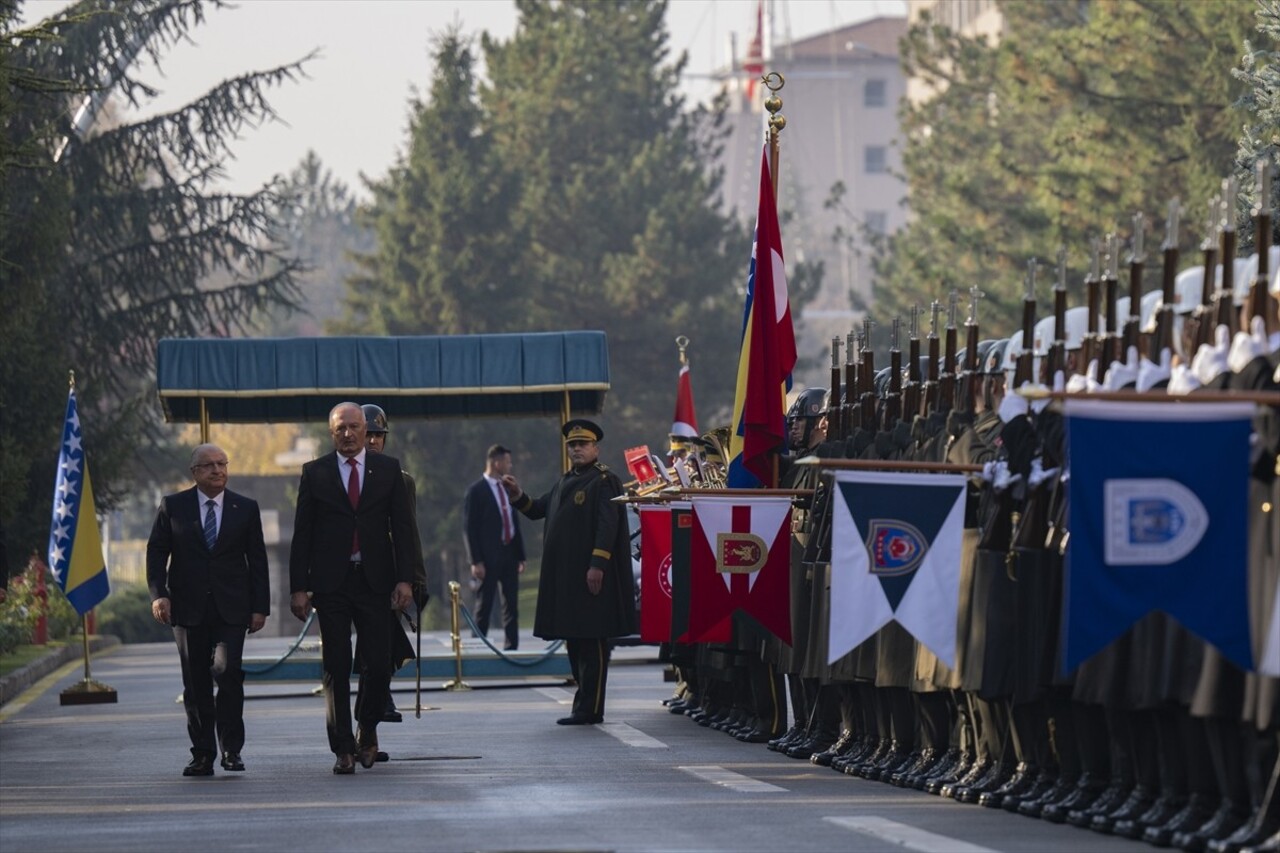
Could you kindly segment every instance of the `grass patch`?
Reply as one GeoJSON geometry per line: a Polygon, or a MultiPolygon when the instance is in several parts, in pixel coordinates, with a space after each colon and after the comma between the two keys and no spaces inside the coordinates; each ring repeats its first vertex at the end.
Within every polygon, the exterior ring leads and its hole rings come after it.
{"type": "Polygon", "coordinates": [[[67,645],[68,641],[51,641],[47,644],[42,646],[26,644],[18,646],[11,652],[0,656],[0,677],[6,676],[50,652],[67,645]]]}

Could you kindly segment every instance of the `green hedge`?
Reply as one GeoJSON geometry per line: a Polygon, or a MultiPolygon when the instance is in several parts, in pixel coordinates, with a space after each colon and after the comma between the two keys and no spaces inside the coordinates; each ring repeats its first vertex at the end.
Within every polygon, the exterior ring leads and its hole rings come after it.
{"type": "Polygon", "coordinates": [[[36,593],[34,580],[37,569],[34,565],[24,573],[10,578],[6,602],[0,605],[0,654],[6,654],[14,650],[17,646],[30,643],[39,617],[43,611],[47,621],[49,639],[54,640],[64,639],[78,633],[82,621],[58,586],[50,577],[46,584],[46,599],[42,602],[36,593]]]}

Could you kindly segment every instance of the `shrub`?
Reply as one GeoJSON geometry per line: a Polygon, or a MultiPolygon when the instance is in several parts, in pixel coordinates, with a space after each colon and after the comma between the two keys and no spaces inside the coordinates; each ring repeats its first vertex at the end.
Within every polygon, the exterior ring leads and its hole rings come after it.
{"type": "Polygon", "coordinates": [[[125,644],[172,641],[173,637],[172,630],[154,620],[151,610],[151,596],[148,588],[142,584],[121,584],[113,588],[109,596],[98,608],[97,630],[103,634],[114,634],[125,644]]]}

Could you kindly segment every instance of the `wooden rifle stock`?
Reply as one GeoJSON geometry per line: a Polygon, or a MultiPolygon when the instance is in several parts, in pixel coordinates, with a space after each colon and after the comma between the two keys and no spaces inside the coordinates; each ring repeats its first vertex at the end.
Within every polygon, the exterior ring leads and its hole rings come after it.
{"type": "Polygon", "coordinates": [[[839,362],[840,336],[832,338],[830,377],[830,387],[827,411],[827,435],[830,440],[838,440],[844,438],[841,404],[841,367],[839,362]]]}
{"type": "Polygon", "coordinates": [[[860,388],[859,403],[861,423],[865,429],[874,431],[877,425],[876,406],[874,353],[870,346],[869,340],[870,334],[870,321],[864,321],[864,329],[863,348],[861,352],[862,361],[859,370],[859,384],[860,388]]]}
{"type": "Polygon", "coordinates": [[[1275,331],[1277,318],[1274,300],[1269,294],[1271,231],[1272,227],[1270,205],[1270,163],[1262,158],[1257,165],[1258,205],[1255,211],[1255,247],[1258,253],[1257,271],[1249,291],[1248,308],[1249,317],[1263,317],[1268,332],[1275,331]]]}
{"type": "Polygon", "coordinates": [[[909,333],[909,342],[907,380],[903,390],[903,417],[909,419],[920,413],[921,398],[920,343],[918,337],[918,324],[919,306],[913,306],[911,323],[909,333]]]}
{"type": "Polygon", "coordinates": [[[1222,273],[1221,287],[1214,294],[1214,326],[1225,325],[1233,336],[1238,330],[1237,313],[1234,309],[1234,265],[1236,256],[1237,236],[1235,226],[1235,210],[1236,192],[1234,178],[1228,178],[1224,183],[1224,197],[1222,201],[1221,261],[1222,273]]]}
{"type": "Polygon", "coordinates": [[[1024,384],[1033,382],[1035,378],[1033,370],[1035,349],[1034,332],[1036,310],[1035,283],[1036,259],[1030,259],[1028,266],[1022,316],[1022,348],[1017,357],[1013,387],[1006,393],[1012,393],[1024,384]]]}
{"type": "Polygon", "coordinates": [[[892,326],[890,353],[890,371],[888,389],[884,406],[883,429],[891,431],[902,417],[902,381],[901,352],[899,346],[900,324],[900,318],[895,318],[892,326]]]}
{"type": "Polygon", "coordinates": [[[1129,316],[1125,319],[1119,356],[1120,360],[1126,360],[1129,347],[1138,347],[1140,342],[1142,290],[1142,282],[1144,270],[1143,237],[1143,215],[1140,211],[1134,217],[1133,251],[1129,262],[1129,316]]]}
{"type": "Polygon", "coordinates": [[[1066,283],[1066,250],[1063,246],[1058,252],[1057,281],[1054,290],[1053,316],[1054,320],[1054,337],[1049,348],[1047,366],[1047,384],[1052,385],[1059,370],[1065,373],[1066,367],[1065,355],[1067,298],[1066,283]]]}
{"type": "Polygon", "coordinates": [[[1092,242],[1092,258],[1090,272],[1085,280],[1087,313],[1086,322],[1086,332],[1082,347],[1082,372],[1087,369],[1091,362],[1100,358],[1100,348],[1098,321],[1100,314],[1100,295],[1101,281],[1099,273],[1100,259],[1100,242],[1095,238],[1092,242]]]}
{"type": "Polygon", "coordinates": [[[857,351],[855,334],[851,331],[846,338],[845,359],[845,381],[844,386],[845,398],[842,413],[842,421],[846,437],[852,437],[854,433],[861,425],[856,405],[858,388],[857,366],[854,360],[857,351]]]}
{"type": "Polygon", "coordinates": [[[1118,237],[1112,233],[1108,238],[1108,247],[1109,262],[1104,274],[1103,287],[1106,326],[1102,336],[1102,344],[1099,359],[1099,377],[1103,375],[1111,362],[1118,359],[1117,351],[1118,335],[1120,327],[1118,320],[1118,237]]]}
{"type": "Polygon", "coordinates": [[[1159,365],[1162,352],[1167,349],[1173,351],[1173,332],[1174,306],[1176,298],[1175,287],[1179,255],[1177,235],[1179,204],[1176,198],[1170,204],[1168,218],[1166,224],[1166,237],[1163,248],[1161,292],[1161,308],[1156,320],[1156,330],[1149,347],[1149,360],[1159,365]]]}
{"type": "Polygon", "coordinates": [[[949,295],[948,322],[945,332],[943,361],[939,376],[939,411],[948,411],[955,406],[957,354],[957,338],[958,332],[956,322],[957,293],[953,291],[949,295]]]}

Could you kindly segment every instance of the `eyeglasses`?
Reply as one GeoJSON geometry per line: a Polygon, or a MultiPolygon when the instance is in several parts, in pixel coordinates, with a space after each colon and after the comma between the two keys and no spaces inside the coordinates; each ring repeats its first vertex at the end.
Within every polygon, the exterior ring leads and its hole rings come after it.
{"type": "Polygon", "coordinates": [[[198,470],[211,471],[217,469],[229,469],[229,461],[212,461],[210,462],[200,463],[192,465],[192,470],[198,470]]]}

